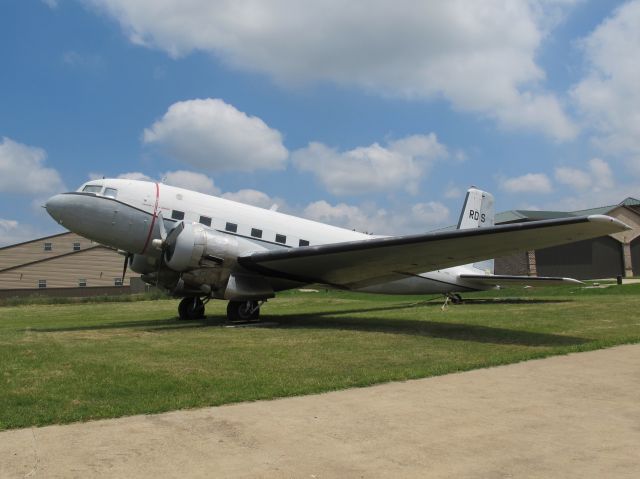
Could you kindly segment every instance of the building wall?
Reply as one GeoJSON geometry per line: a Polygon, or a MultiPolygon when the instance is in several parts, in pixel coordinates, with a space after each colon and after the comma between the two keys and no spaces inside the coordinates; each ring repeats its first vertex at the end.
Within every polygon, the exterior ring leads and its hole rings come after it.
{"type": "Polygon", "coordinates": [[[0,272],[4,269],[59,256],[63,254],[74,253],[73,247],[74,243],[80,243],[80,251],[97,245],[95,243],[74,233],[68,232],[27,242],[0,248],[0,272]],[[44,243],[51,243],[51,251],[44,251],[44,243]]]}
{"type": "MultiPolygon", "coordinates": [[[[632,229],[609,236],[535,251],[538,276],[558,276],[571,277],[579,279],[598,279],[629,275],[629,274],[640,275],[640,208],[634,207],[618,206],[606,214],[620,220],[629,225],[632,229]],[[625,269],[624,254],[625,244],[631,245],[630,262],[625,269]]],[[[524,252],[514,255],[496,259],[495,274],[516,274],[520,275],[533,274],[523,258],[524,252]]]]}
{"type": "MultiPolygon", "coordinates": [[[[46,280],[46,288],[80,288],[80,279],[86,280],[86,288],[99,287],[114,287],[116,278],[121,278],[124,258],[115,251],[104,246],[95,244],[72,233],[40,239],[32,242],[7,247],[0,250],[0,264],[11,265],[0,270],[0,290],[14,290],[39,289],[40,280],[46,280]],[[44,251],[44,242],[52,242],[52,251],[44,251]],[[73,251],[73,242],[79,242],[81,246],[80,251],[73,251]]],[[[129,285],[132,274],[129,269],[125,278],[124,285],[129,285]]]]}
{"type": "Polygon", "coordinates": [[[640,236],[631,242],[631,257],[633,272],[634,276],[640,276],[640,236]]]}
{"type": "Polygon", "coordinates": [[[537,250],[536,255],[537,271],[539,276],[557,276],[570,277],[578,279],[592,279],[611,278],[620,275],[624,276],[624,270],[621,243],[609,236],[576,242],[565,245],[537,250]]]}
{"type": "Polygon", "coordinates": [[[527,252],[521,252],[512,255],[496,258],[494,262],[494,270],[495,274],[518,275],[529,275],[527,252]]]}

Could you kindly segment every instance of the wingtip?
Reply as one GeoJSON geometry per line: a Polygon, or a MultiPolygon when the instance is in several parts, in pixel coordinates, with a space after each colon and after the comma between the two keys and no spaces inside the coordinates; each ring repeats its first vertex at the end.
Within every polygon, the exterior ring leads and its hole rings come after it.
{"type": "Polygon", "coordinates": [[[617,226],[619,229],[619,231],[623,231],[633,229],[629,225],[615,218],[605,215],[590,215],[586,217],[590,222],[603,223],[608,223],[617,226]]]}

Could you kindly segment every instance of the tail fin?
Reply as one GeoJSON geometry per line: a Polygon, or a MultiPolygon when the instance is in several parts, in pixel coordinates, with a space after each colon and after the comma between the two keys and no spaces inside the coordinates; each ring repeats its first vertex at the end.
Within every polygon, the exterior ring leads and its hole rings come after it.
{"type": "MultiPolygon", "coordinates": [[[[471,187],[467,192],[466,196],[457,227],[457,229],[467,229],[487,227],[493,226],[495,222],[494,203],[494,198],[492,194],[473,187],[471,187]]],[[[473,268],[482,272],[482,274],[493,274],[494,270],[494,261],[491,259],[471,264],[473,268]]]]}
{"type": "Polygon", "coordinates": [[[465,200],[456,229],[465,229],[486,227],[494,225],[494,196],[491,194],[471,186],[467,192],[465,200]]]}

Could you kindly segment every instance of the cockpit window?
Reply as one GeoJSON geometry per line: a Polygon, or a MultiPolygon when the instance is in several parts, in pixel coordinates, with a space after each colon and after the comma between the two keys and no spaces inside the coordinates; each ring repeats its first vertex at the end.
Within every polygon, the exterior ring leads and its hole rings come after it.
{"type": "Polygon", "coordinates": [[[114,198],[114,200],[117,196],[117,189],[111,188],[105,188],[104,195],[104,196],[114,198]]]}
{"type": "Polygon", "coordinates": [[[84,192],[91,193],[95,193],[97,194],[101,192],[102,188],[102,186],[100,185],[86,185],[83,189],[82,191],[84,192]]]}

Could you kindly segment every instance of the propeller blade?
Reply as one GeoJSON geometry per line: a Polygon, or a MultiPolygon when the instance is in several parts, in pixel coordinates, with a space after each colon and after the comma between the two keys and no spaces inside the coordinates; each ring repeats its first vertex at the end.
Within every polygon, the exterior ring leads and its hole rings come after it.
{"type": "Polygon", "coordinates": [[[184,222],[181,221],[178,225],[171,230],[166,238],[166,245],[170,246],[174,244],[177,239],[178,235],[184,230],[184,222]]]}
{"type": "Polygon", "coordinates": [[[161,210],[159,213],[158,211],[157,219],[161,238],[163,242],[167,239],[167,234],[164,223],[164,219],[161,210]]]}
{"type": "Polygon", "coordinates": [[[127,254],[126,256],[125,254],[123,269],[122,276],[122,280],[121,280],[123,287],[124,285],[125,275],[126,275],[128,264],[129,259],[131,255],[127,254]]]}

